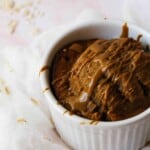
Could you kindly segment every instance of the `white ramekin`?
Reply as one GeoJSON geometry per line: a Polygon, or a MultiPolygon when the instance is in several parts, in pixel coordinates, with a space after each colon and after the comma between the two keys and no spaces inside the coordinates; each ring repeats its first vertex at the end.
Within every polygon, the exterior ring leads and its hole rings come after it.
{"type": "MultiPolygon", "coordinates": [[[[54,96],[51,90],[49,83],[49,77],[50,75],[49,68],[51,65],[52,60],[56,52],[65,45],[73,41],[85,39],[102,38],[108,39],[112,38],[116,38],[120,35],[122,28],[123,22],[119,21],[101,20],[99,21],[89,21],[73,25],[74,24],[70,25],[67,29],[60,33],[60,35],[53,42],[49,48],[48,52],[45,56],[43,60],[40,72],[40,80],[43,92],[48,102],[51,113],[52,118],[54,122],[56,128],[62,139],[72,148],[76,150],[137,150],[141,147],[148,141],[150,140],[150,108],[146,110],[142,113],[136,116],[122,121],[110,122],[105,122],[101,121],[92,123],[92,121],[75,115],[71,115],[64,107],[59,104],[57,100],[54,96]]],[[[150,34],[146,31],[140,28],[135,25],[128,24],[131,37],[137,38],[138,35],[141,34],[143,35],[141,42],[149,44],[150,42],[150,34]]]]}

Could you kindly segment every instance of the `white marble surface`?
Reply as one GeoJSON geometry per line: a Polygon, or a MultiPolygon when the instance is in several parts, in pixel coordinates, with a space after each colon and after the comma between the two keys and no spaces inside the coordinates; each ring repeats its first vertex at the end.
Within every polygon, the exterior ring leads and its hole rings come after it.
{"type": "MultiPolygon", "coordinates": [[[[52,124],[50,120],[49,111],[44,100],[44,98],[40,92],[40,88],[37,76],[38,72],[38,66],[41,56],[44,52],[44,49],[35,49],[36,38],[41,34],[49,30],[53,30],[51,38],[53,37],[57,28],[59,31],[59,26],[65,25],[70,22],[74,22],[77,17],[84,11],[84,17],[87,15],[85,10],[93,9],[99,14],[100,18],[117,19],[135,23],[150,31],[150,8],[149,10],[150,0],[131,0],[133,1],[125,0],[116,0],[112,1],[108,0],[75,0],[77,1],[69,0],[16,0],[14,4],[7,2],[11,0],[0,0],[0,48],[1,46],[0,55],[0,107],[0,150],[42,150],[53,150],[58,149],[65,150],[69,149],[59,138],[56,134],[52,124]]],[[[144,150],[150,150],[147,146],[144,150]]]]}

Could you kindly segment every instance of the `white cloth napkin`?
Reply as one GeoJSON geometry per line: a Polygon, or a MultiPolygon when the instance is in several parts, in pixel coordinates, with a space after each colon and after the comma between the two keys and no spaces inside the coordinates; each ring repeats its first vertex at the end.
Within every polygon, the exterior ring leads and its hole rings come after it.
{"type": "Polygon", "coordinates": [[[46,104],[45,99],[42,94],[39,83],[38,78],[38,65],[39,59],[32,50],[21,48],[9,48],[0,50],[0,93],[0,150],[50,150],[58,150],[56,149],[69,150],[63,143],[57,135],[53,126],[50,119],[49,111],[46,104]]]}
{"type": "MultiPolygon", "coordinates": [[[[68,28],[69,24],[64,26],[58,27],[45,33],[44,33],[35,40],[32,45],[27,48],[16,47],[14,48],[8,48],[0,50],[0,150],[63,150],[69,150],[70,148],[65,144],[64,144],[55,131],[55,129],[51,121],[49,112],[45,98],[42,93],[41,90],[38,76],[39,70],[39,64],[44,53],[48,48],[52,42],[58,35],[61,31],[62,32],[68,28]]],[[[89,10],[83,12],[77,19],[74,23],[79,23],[83,21],[87,21],[93,19],[100,19],[101,15],[94,11],[89,10]]]]}

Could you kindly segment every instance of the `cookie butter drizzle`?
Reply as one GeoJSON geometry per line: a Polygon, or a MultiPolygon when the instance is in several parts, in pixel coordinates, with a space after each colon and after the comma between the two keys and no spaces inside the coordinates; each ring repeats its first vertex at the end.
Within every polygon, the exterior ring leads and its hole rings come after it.
{"type": "MultiPolygon", "coordinates": [[[[70,81],[70,85],[73,92],[76,91],[75,95],[79,95],[78,102],[82,103],[83,102],[87,102],[89,99],[95,86],[100,78],[103,76],[105,71],[113,65],[115,64],[111,63],[106,66],[108,67],[103,67],[102,64],[101,60],[103,59],[102,55],[106,56],[102,53],[104,53],[106,48],[108,48],[113,41],[97,40],[97,41],[86,49],[77,60],[73,66],[71,72],[70,81]],[[84,68],[87,68],[87,72],[88,76],[84,76],[84,79],[80,80],[80,74],[82,74],[82,71],[85,71],[84,68]],[[99,66],[97,68],[92,70],[89,66],[93,66],[91,65],[95,64],[99,66]],[[101,47],[99,46],[101,43],[101,47]]],[[[128,31],[127,28],[126,23],[123,28],[123,30],[122,37],[128,35],[128,33],[126,34],[123,32],[127,31],[128,31]]],[[[126,39],[122,44],[121,46],[122,46],[126,43],[126,39]]],[[[118,51],[117,49],[116,53],[120,50],[118,47],[118,51]]],[[[105,104],[103,105],[106,105],[106,101],[105,104]]],[[[116,56],[116,54],[113,55],[116,56]]],[[[107,82],[107,77],[106,80],[107,82]]],[[[77,107],[76,109],[78,109],[77,107]]],[[[86,105],[85,106],[86,108],[86,105]]]]}
{"type": "MultiPolygon", "coordinates": [[[[134,74],[136,70],[136,66],[138,61],[144,54],[140,43],[138,43],[142,35],[137,36],[137,40],[133,40],[132,38],[128,38],[128,28],[126,23],[122,29],[122,34],[120,35],[120,39],[104,40],[96,40],[88,47],[82,52],[75,62],[71,68],[71,70],[67,73],[67,78],[69,78],[68,96],[61,98],[64,99],[62,102],[71,111],[82,116],[87,117],[94,120],[101,120],[103,117],[103,115],[107,115],[107,120],[118,120],[122,119],[118,116],[115,116],[117,112],[116,113],[111,105],[115,107],[117,106],[118,101],[114,101],[117,99],[122,99],[121,105],[125,104],[129,105],[129,102],[134,104],[136,107],[136,100],[140,98],[146,100],[145,94],[141,92],[144,85],[141,82],[138,76],[134,74]],[[109,92],[111,91],[115,93],[115,97],[110,97],[109,92]],[[135,85],[138,92],[138,95],[135,94],[135,85]],[[133,78],[137,81],[132,85],[132,82],[133,78]],[[96,112],[97,106],[102,108],[96,112]],[[89,112],[86,111],[88,107],[89,112]],[[96,89],[97,93],[94,93],[96,89]],[[110,107],[108,110],[108,106],[110,107]]],[[[66,73],[52,81],[54,85],[60,77],[62,81],[61,84],[63,85],[65,82],[61,76],[66,76],[66,73]]],[[[136,110],[131,116],[137,114],[136,110]]],[[[125,114],[122,114],[123,117],[126,118],[125,114]]]]}
{"type": "Polygon", "coordinates": [[[46,65],[42,67],[39,73],[39,77],[41,73],[45,71],[50,69],[50,67],[46,65]]]}
{"type": "Polygon", "coordinates": [[[127,23],[125,23],[122,28],[122,32],[120,36],[120,38],[128,38],[129,33],[129,29],[128,28],[127,23]]]}

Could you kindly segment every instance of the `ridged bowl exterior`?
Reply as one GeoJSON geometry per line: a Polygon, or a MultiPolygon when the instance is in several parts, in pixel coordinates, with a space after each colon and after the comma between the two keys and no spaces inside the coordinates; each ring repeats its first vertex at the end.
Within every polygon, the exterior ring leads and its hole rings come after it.
{"type": "Polygon", "coordinates": [[[100,125],[101,123],[95,124],[97,125],[91,124],[90,125],[90,121],[85,123],[81,122],[77,123],[67,117],[67,115],[71,115],[66,113],[65,114],[61,114],[52,108],[50,108],[53,120],[56,128],[61,137],[69,146],[75,150],[139,150],[146,142],[150,140],[150,124],[149,126],[150,120],[150,116],[148,116],[137,121],[127,125],[111,127],[109,126],[104,127],[100,125]]]}

